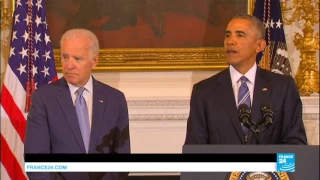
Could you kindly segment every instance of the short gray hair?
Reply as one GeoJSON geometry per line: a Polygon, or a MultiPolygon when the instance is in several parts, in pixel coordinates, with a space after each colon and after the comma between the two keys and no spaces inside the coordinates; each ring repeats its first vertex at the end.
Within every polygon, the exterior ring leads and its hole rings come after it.
{"type": "Polygon", "coordinates": [[[258,31],[259,33],[259,38],[264,39],[265,35],[265,27],[262,21],[258,18],[254,16],[246,14],[239,14],[235,15],[232,19],[232,20],[235,19],[245,19],[251,21],[254,25],[258,31]]]}
{"type": "Polygon", "coordinates": [[[61,47],[64,40],[73,39],[82,38],[86,38],[90,40],[89,48],[90,48],[92,54],[90,55],[98,54],[99,50],[99,42],[96,35],[92,32],[86,29],[73,29],[66,31],[62,36],[60,41],[60,45],[61,47]]]}

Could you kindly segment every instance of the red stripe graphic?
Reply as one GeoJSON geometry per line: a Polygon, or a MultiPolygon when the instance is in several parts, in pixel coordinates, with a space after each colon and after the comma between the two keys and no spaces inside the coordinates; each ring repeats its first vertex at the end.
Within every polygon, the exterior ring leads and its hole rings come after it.
{"type": "Polygon", "coordinates": [[[22,142],[24,142],[25,138],[26,121],[23,115],[19,109],[16,105],[11,95],[5,85],[2,88],[2,100],[3,104],[2,105],[7,114],[10,119],[11,123],[18,133],[20,137],[22,142]]]}
{"type": "Polygon", "coordinates": [[[10,176],[11,180],[27,180],[27,179],[24,174],[22,169],[21,169],[20,165],[15,157],[11,151],[6,141],[2,135],[1,133],[1,157],[2,163],[7,171],[8,175],[10,176]]]}

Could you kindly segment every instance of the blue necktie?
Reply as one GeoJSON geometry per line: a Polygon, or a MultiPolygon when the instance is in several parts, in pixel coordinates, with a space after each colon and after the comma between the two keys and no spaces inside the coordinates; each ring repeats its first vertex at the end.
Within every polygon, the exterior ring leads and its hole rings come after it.
{"type": "Polygon", "coordinates": [[[86,102],[83,96],[83,93],[85,89],[84,87],[80,87],[76,92],[77,95],[75,103],[75,107],[78,119],[79,126],[81,131],[82,137],[87,154],[89,149],[90,133],[89,118],[87,104],[86,106],[86,102]]]}
{"type": "MultiPolygon", "coordinates": [[[[238,98],[238,106],[242,104],[246,104],[249,108],[251,108],[251,104],[250,95],[249,89],[246,82],[249,80],[244,76],[243,75],[240,79],[241,83],[241,85],[239,89],[238,98]]],[[[243,132],[246,138],[247,138],[247,133],[248,129],[242,124],[241,124],[243,132]]]]}

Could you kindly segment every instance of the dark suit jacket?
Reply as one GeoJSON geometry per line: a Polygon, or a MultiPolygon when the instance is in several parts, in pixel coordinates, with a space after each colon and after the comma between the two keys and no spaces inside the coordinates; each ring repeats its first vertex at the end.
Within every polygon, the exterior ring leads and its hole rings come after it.
{"type": "MultiPolygon", "coordinates": [[[[27,124],[25,144],[25,153],[86,153],[79,126],[76,113],[67,83],[65,79],[62,78],[55,82],[44,86],[36,90],[33,94],[31,108],[27,118],[27,124]]],[[[89,153],[130,153],[129,125],[127,105],[125,97],[123,93],[94,79],[93,80],[93,105],[91,133],[89,149],[89,153]]],[[[128,173],[69,173],[27,173],[30,179],[45,179],[86,180],[91,179],[96,180],[101,179],[114,180],[125,179],[128,173]]]]}
{"type": "MultiPolygon", "coordinates": [[[[244,144],[244,137],[238,115],[238,112],[233,91],[229,68],[219,73],[194,85],[190,103],[190,112],[187,124],[187,132],[185,144],[244,144]]],[[[260,140],[260,144],[307,144],[307,140],[302,117],[302,103],[294,81],[292,77],[284,76],[257,67],[257,71],[255,81],[251,113],[252,119],[257,122],[261,119],[261,104],[266,103],[270,104],[274,113],[274,118],[272,126],[265,130],[261,135],[260,140]]],[[[253,133],[249,130],[248,139],[248,144],[256,144],[256,138],[253,133]]]]}

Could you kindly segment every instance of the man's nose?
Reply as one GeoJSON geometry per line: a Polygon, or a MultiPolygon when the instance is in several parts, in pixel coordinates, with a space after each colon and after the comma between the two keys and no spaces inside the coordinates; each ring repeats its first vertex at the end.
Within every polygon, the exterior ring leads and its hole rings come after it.
{"type": "Polygon", "coordinates": [[[233,36],[230,36],[226,41],[227,45],[235,45],[236,43],[236,42],[233,36]]]}
{"type": "Polygon", "coordinates": [[[66,68],[70,69],[74,68],[74,62],[72,60],[68,60],[66,63],[66,68]]]}

